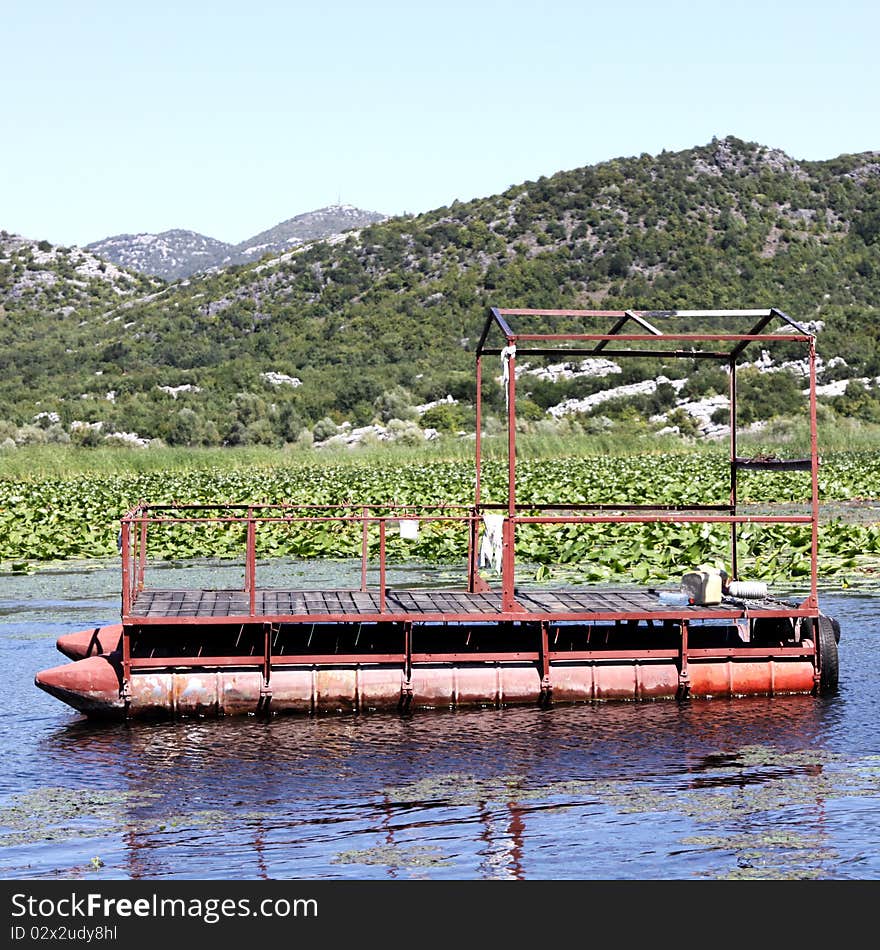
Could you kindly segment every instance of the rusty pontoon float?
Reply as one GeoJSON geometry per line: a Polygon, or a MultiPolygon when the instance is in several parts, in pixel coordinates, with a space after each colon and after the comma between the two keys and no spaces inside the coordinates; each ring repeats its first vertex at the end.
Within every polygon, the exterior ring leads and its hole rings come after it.
{"type": "Polygon", "coordinates": [[[473,504],[439,506],[139,505],[125,515],[121,525],[122,609],[119,624],[60,637],[57,647],[73,661],[36,674],[39,687],[91,717],[170,717],[521,704],[823,693],[837,689],[839,625],[820,611],[817,580],[819,503],[816,412],[817,366],[814,334],[778,310],[630,311],[490,309],[476,351],[476,466],[473,504]],[[518,359],[617,359],[629,357],[717,361],[729,370],[730,448],[729,498],[718,504],[550,504],[516,497],[516,396],[518,359]],[[721,595],[682,597],[644,584],[624,587],[577,585],[551,589],[518,584],[515,575],[516,536],[524,527],[651,523],[729,525],[728,580],[721,595]],[[801,349],[809,385],[810,454],[807,458],[739,457],[737,446],[737,365],[751,343],[801,349]],[[258,586],[257,556],[261,531],[327,529],[331,523],[357,533],[361,544],[360,585],[344,589],[305,590],[258,586]],[[148,538],[164,524],[240,531],[245,549],[243,589],[161,589],[146,584],[148,538]],[[739,578],[737,534],[743,524],[810,526],[809,591],[794,599],[781,599],[739,578]],[[387,582],[388,543],[441,523],[457,523],[467,537],[465,578],[457,589],[400,588],[387,582]],[[501,360],[507,419],[507,498],[490,504],[481,497],[484,360],[501,360]],[[803,513],[747,513],[738,504],[737,480],[740,470],[802,470],[810,475],[803,513]],[[515,332],[510,323],[535,318],[542,332],[515,332]],[[500,577],[481,571],[485,558],[495,561],[500,577]],[[746,331],[731,332],[730,325],[745,320],[746,331]],[[603,320],[599,333],[583,329],[603,320]]]}

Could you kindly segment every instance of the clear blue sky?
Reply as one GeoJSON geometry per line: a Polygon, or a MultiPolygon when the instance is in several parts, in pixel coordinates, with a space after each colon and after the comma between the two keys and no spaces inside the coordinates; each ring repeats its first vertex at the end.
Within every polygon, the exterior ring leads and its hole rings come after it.
{"type": "Polygon", "coordinates": [[[235,243],[287,218],[338,201],[389,214],[421,211],[502,191],[512,184],[620,156],[688,148],[728,134],[782,149],[797,159],[819,159],[880,148],[879,3],[861,0],[713,3],[547,0],[535,2],[352,0],[159,0],[136,4],[126,0],[42,0],[6,5],[0,27],[3,110],[0,128],[0,228],[29,237],[79,245],[116,233],[188,228],[235,243]]]}

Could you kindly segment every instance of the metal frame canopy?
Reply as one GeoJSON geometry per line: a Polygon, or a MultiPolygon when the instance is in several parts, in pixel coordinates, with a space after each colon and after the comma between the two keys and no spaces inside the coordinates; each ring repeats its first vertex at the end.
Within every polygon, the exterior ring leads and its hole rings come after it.
{"type": "MultiPolygon", "coordinates": [[[[476,348],[476,457],[475,510],[501,509],[506,513],[502,527],[502,594],[506,606],[514,605],[514,538],[517,523],[713,522],[730,524],[730,561],[732,578],[738,578],[737,529],[743,523],[798,523],[811,525],[810,592],[802,607],[818,612],[818,467],[815,334],[777,308],[693,310],[584,310],[505,308],[491,307],[476,348]],[[707,359],[725,364],[729,370],[730,460],[729,502],[724,505],[691,505],[687,506],[614,504],[547,505],[533,499],[520,505],[516,492],[516,360],[524,356],[537,357],[707,359]],[[810,456],[797,459],[741,458],[737,452],[737,363],[750,344],[800,344],[808,351],[810,456]],[[484,357],[501,357],[507,412],[508,495],[505,504],[481,504],[482,430],[482,378],[484,357]],[[737,506],[737,474],[741,470],[798,470],[811,472],[810,515],[765,517],[739,514],[737,506]],[[520,321],[530,326],[520,330],[520,321]]],[[[471,572],[471,589],[481,589],[484,585],[473,564],[471,572]]]]}
{"type": "Polygon", "coordinates": [[[736,359],[751,342],[802,342],[815,338],[811,332],[777,308],[738,310],[673,310],[635,311],[504,309],[492,307],[489,312],[477,348],[477,355],[502,355],[503,350],[486,347],[492,329],[497,328],[505,339],[504,348],[517,347],[520,355],[546,356],[558,354],[562,350],[570,356],[665,356],[727,360],[736,359]],[[607,331],[581,329],[550,332],[522,332],[511,327],[510,320],[519,317],[549,321],[583,322],[613,320],[607,331]],[[723,319],[728,325],[722,331],[706,329],[705,324],[723,319]],[[789,328],[784,332],[767,333],[767,328],[776,320],[789,328]],[[708,343],[732,344],[729,348],[708,350],[695,346],[708,343]],[[732,331],[729,325],[733,321],[748,321],[746,330],[732,331]],[[663,330],[657,323],[668,324],[663,330]]]}

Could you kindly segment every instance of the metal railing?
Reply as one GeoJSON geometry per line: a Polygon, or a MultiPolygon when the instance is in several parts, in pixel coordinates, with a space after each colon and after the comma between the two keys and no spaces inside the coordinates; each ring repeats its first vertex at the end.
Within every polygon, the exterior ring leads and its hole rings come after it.
{"type": "Polygon", "coordinates": [[[369,591],[368,576],[371,563],[375,559],[378,581],[374,591],[378,594],[380,611],[384,611],[387,591],[389,525],[409,522],[417,524],[459,523],[467,530],[468,577],[476,576],[476,550],[479,516],[474,508],[462,505],[298,505],[263,503],[245,504],[208,504],[194,503],[158,505],[139,503],[123,516],[121,523],[122,611],[124,618],[129,616],[139,593],[145,589],[149,536],[159,526],[184,525],[240,525],[244,530],[244,591],[248,596],[248,616],[256,617],[258,531],[261,526],[332,525],[360,527],[360,591],[369,591]]]}
{"type": "MultiPolygon", "coordinates": [[[[318,529],[333,525],[359,532],[360,564],[359,591],[376,593],[380,615],[385,612],[388,590],[389,543],[394,527],[413,526],[414,541],[424,525],[460,525],[466,533],[467,592],[499,591],[503,613],[518,611],[516,597],[516,533],[519,526],[584,526],[607,524],[639,524],[814,525],[814,514],[740,514],[728,504],[655,505],[622,503],[610,504],[529,504],[510,513],[505,503],[490,503],[477,507],[458,505],[296,505],[261,503],[247,504],[177,504],[157,505],[140,503],[123,516],[121,527],[122,590],[122,617],[130,617],[138,596],[145,588],[149,538],[159,527],[179,525],[238,525],[243,529],[244,592],[247,596],[247,617],[261,616],[257,608],[259,531],[270,526],[290,527],[307,525],[318,529]],[[501,514],[501,558],[500,585],[492,586],[481,573],[479,555],[483,514],[501,514]],[[376,576],[376,584],[369,585],[370,569],[376,576]]],[[[814,538],[811,547],[811,572],[813,588],[803,607],[815,607],[816,552],[814,538]]]]}

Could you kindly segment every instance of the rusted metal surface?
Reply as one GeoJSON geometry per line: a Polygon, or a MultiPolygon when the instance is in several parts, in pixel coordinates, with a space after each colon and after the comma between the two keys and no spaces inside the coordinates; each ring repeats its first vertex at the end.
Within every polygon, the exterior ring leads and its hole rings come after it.
{"type": "Polygon", "coordinates": [[[812,517],[811,536],[811,592],[808,601],[810,606],[818,606],[818,525],[819,519],[818,450],[816,352],[815,340],[811,337],[809,359],[809,405],[811,456],[811,513],[812,517]]]}
{"type": "Polygon", "coordinates": [[[691,682],[690,695],[697,697],[729,697],[751,695],[772,695],[801,693],[808,694],[814,692],[814,665],[809,662],[793,660],[789,661],[767,660],[756,661],[738,660],[707,662],[696,662],[692,659],[689,668],[691,682]]]}
{"type": "Polygon", "coordinates": [[[140,594],[130,619],[141,624],[243,622],[254,618],[274,622],[355,622],[364,620],[397,622],[414,617],[422,621],[495,619],[614,620],[667,619],[682,616],[716,619],[751,616],[814,616],[816,611],[806,610],[771,598],[746,603],[732,598],[720,605],[664,604],[656,592],[608,589],[600,590],[580,589],[520,590],[511,597],[512,610],[505,607],[503,591],[475,592],[419,589],[387,591],[384,613],[377,593],[357,590],[317,590],[303,591],[272,589],[258,592],[255,615],[250,615],[246,594],[240,591],[191,589],[147,590],[140,594]]]}
{"type": "Polygon", "coordinates": [[[119,648],[123,628],[121,623],[101,627],[97,627],[62,635],[56,640],[56,647],[62,654],[73,660],[77,660],[96,655],[104,655],[116,652],[119,648]]]}
{"type": "MultiPolygon", "coordinates": [[[[630,701],[676,698],[679,694],[679,665],[673,660],[632,659],[550,663],[544,676],[539,665],[527,662],[463,662],[413,666],[409,680],[399,665],[277,667],[272,672],[270,704],[263,703],[264,683],[261,671],[212,669],[137,672],[132,676],[128,701],[120,695],[121,669],[118,657],[94,656],[37,673],[36,685],[88,716],[110,718],[208,718],[270,712],[290,714],[345,713],[400,709],[403,702],[412,709],[529,705],[564,704],[613,700],[630,701]]],[[[692,660],[689,667],[691,697],[730,697],[752,695],[808,694],[814,691],[814,668],[808,657],[756,662],[741,660],[692,660]]]]}

